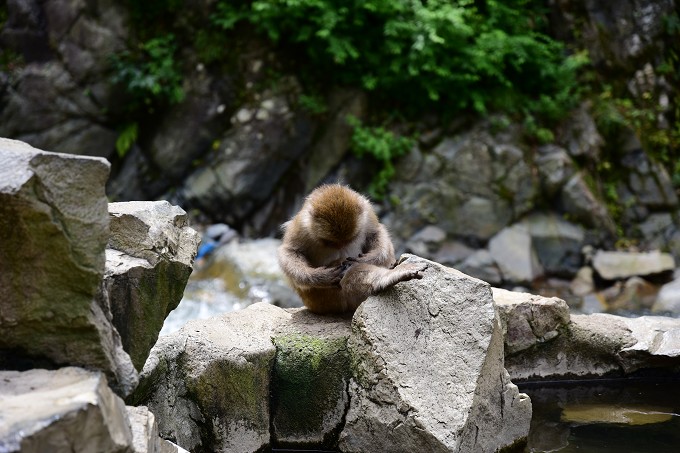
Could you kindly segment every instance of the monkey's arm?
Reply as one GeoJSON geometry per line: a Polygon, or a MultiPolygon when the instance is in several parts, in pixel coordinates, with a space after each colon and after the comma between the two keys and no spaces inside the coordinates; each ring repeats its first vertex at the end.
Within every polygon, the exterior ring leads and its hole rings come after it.
{"type": "Polygon", "coordinates": [[[341,280],[347,270],[348,266],[344,264],[318,267],[312,267],[304,255],[299,251],[284,245],[279,248],[278,255],[279,263],[282,270],[295,285],[304,288],[335,287],[339,286],[341,280]]]}
{"type": "Polygon", "coordinates": [[[362,247],[362,253],[357,257],[348,258],[348,261],[352,261],[372,264],[383,267],[388,267],[393,265],[395,261],[394,249],[388,233],[385,227],[381,224],[377,223],[374,228],[368,231],[365,242],[362,247]]]}

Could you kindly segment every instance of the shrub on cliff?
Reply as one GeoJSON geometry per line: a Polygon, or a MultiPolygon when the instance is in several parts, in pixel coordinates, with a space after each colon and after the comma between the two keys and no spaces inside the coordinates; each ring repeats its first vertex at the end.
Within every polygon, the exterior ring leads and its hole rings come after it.
{"type": "Polygon", "coordinates": [[[311,79],[363,87],[377,96],[407,110],[425,111],[434,108],[440,111],[453,112],[470,109],[482,113],[488,110],[499,110],[555,118],[576,100],[576,70],[582,59],[567,56],[563,46],[543,33],[542,1],[524,0],[513,2],[460,0],[456,1],[440,0],[422,1],[398,0],[242,0],[218,2],[214,22],[228,31],[241,22],[248,23],[290,52],[307,60],[306,71],[311,79]]]}

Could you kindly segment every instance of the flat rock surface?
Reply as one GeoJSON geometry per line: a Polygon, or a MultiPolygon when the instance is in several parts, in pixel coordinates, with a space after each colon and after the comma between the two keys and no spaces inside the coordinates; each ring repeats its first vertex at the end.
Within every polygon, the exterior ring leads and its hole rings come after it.
{"type": "Polygon", "coordinates": [[[99,452],[103,453],[128,451],[133,442],[124,402],[109,389],[103,374],[72,367],[68,367],[53,371],[37,369],[23,372],[13,371],[0,371],[0,448],[2,452],[40,453],[82,453],[99,452]]]}
{"type": "Polygon", "coordinates": [[[657,251],[636,253],[632,252],[604,251],[599,250],[595,255],[593,259],[593,266],[596,272],[603,278],[607,280],[622,279],[637,276],[642,276],[656,274],[664,272],[672,272],[675,268],[674,260],[672,255],[657,251]]]}

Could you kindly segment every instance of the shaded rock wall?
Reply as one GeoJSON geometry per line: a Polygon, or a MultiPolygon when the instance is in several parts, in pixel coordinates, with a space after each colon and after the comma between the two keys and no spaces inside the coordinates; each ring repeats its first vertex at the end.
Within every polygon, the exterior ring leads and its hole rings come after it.
{"type": "MultiPolygon", "coordinates": [[[[122,159],[115,152],[115,141],[130,118],[124,112],[129,99],[112,81],[111,56],[126,49],[136,39],[129,10],[123,4],[102,0],[86,2],[14,0],[7,3],[7,20],[0,32],[2,46],[21,55],[22,62],[0,69],[0,135],[26,140],[36,146],[63,152],[107,157],[114,163],[108,193],[119,200],[167,198],[189,210],[196,207],[212,221],[226,221],[247,235],[273,235],[301,202],[301,198],[319,182],[340,177],[362,189],[375,167],[368,161],[359,162],[348,154],[351,131],[345,120],[348,115],[364,118],[370,106],[364,92],[330,87],[318,97],[327,108],[323,113],[305,111],[299,97],[307,92],[270,45],[247,33],[227,35],[229,48],[238,50],[222,65],[209,64],[187,43],[180,50],[184,97],[179,103],[162,107],[141,120],[139,137],[122,159]],[[281,74],[272,82],[271,73],[281,74]]],[[[677,197],[667,169],[650,158],[635,131],[627,130],[621,143],[610,143],[593,119],[593,105],[585,102],[555,129],[555,142],[540,149],[525,139],[508,117],[475,123],[456,122],[433,127],[428,119],[414,128],[422,132],[417,148],[402,160],[390,194],[393,202],[385,207],[396,216],[387,219],[400,245],[404,245],[425,226],[438,225],[450,240],[463,240],[476,248],[531,211],[549,209],[589,229],[586,242],[597,245],[609,244],[618,233],[605,203],[601,187],[592,187],[605,149],[616,148],[630,174],[615,190],[625,208],[626,235],[642,230],[643,246],[678,250],[677,197]]],[[[564,0],[551,3],[551,28],[558,37],[588,50],[599,76],[623,78],[635,100],[647,92],[666,107],[659,128],[671,121],[673,87],[659,72],[660,59],[669,47],[664,34],[666,17],[678,8],[673,0],[657,2],[627,0],[619,8],[602,1],[564,0]]],[[[192,18],[209,21],[213,2],[192,2],[192,18]]]]}
{"type": "Polygon", "coordinates": [[[0,286],[2,311],[0,317],[3,333],[0,346],[4,368],[15,366],[25,360],[44,361],[51,366],[76,365],[104,370],[114,386],[123,394],[129,393],[136,385],[137,375],[128,355],[123,349],[119,334],[111,324],[111,314],[108,306],[97,299],[105,264],[104,251],[109,233],[107,201],[103,190],[110,165],[103,159],[44,152],[17,141],[0,139],[0,154],[3,183],[0,206],[0,226],[4,239],[0,244],[0,286]]]}
{"type": "Polygon", "coordinates": [[[0,234],[4,239],[0,243],[0,406],[0,450],[10,452],[89,452],[152,453],[185,451],[159,438],[153,416],[144,408],[126,408],[119,395],[126,396],[136,388],[139,379],[130,355],[142,366],[170,308],[178,303],[190,272],[198,243],[198,234],[186,226],[186,213],[166,202],[108,205],[103,190],[110,165],[103,159],[41,151],[22,142],[0,138],[0,234]],[[114,217],[110,234],[109,215],[114,217]]]}

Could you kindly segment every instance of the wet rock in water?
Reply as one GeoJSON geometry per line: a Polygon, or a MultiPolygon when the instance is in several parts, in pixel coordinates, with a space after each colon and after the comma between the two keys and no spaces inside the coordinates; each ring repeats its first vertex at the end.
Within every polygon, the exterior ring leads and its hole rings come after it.
{"type": "Polygon", "coordinates": [[[657,251],[636,253],[632,252],[604,251],[598,250],[593,259],[593,267],[600,277],[606,280],[611,280],[627,278],[635,276],[646,276],[668,272],[672,272],[675,267],[673,256],[669,254],[657,251]]]}
{"type": "Polygon", "coordinates": [[[23,372],[11,371],[0,371],[0,407],[3,421],[0,425],[0,450],[6,452],[39,453],[43,452],[64,453],[83,453],[94,452],[109,453],[129,451],[133,440],[124,403],[108,386],[103,374],[73,367],[68,367],[53,371],[37,369],[23,372]]]}
{"type": "Polygon", "coordinates": [[[556,297],[548,298],[527,293],[509,291],[498,288],[492,288],[495,305],[499,313],[505,341],[505,353],[509,355],[529,348],[537,344],[555,339],[561,331],[565,329],[570,319],[569,309],[565,301],[556,297]]]}
{"type": "Polygon", "coordinates": [[[648,310],[652,307],[659,291],[659,287],[639,277],[632,277],[627,280],[621,285],[614,285],[618,290],[613,291],[606,296],[602,293],[604,301],[609,311],[618,311],[638,313],[648,310]]]}
{"type": "Polygon", "coordinates": [[[193,451],[227,451],[249,452],[271,447],[314,448],[339,448],[343,451],[414,451],[431,447],[431,451],[492,452],[520,441],[527,436],[532,407],[527,396],[519,393],[503,368],[503,340],[488,284],[430,261],[423,280],[402,283],[364,302],[352,318],[320,317],[302,309],[283,309],[260,302],[240,311],[201,321],[191,321],[177,333],[161,337],[143,368],[141,384],[129,401],[146,404],[156,414],[161,435],[193,451]]]}
{"type": "Polygon", "coordinates": [[[105,247],[109,237],[108,205],[104,189],[110,166],[104,159],[45,152],[17,141],[0,139],[0,219],[0,308],[0,364],[7,369],[18,367],[75,365],[104,371],[117,392],[126,396],[137,384],[137,374],[129,356],[123,349],[119,335],[111,322],[111,314],[105,300],[97,296],[105,267],[105,247]]]}
{"type": "Polygon", "coordinates": [[[582,404],[564,407],[560,420],[567,422],[574,422],[580,424],[602,423],[615,424],[640,425],[665,422],[671,419],[674,415],[662,407],[657,407],[645,405],[630,405],[623,403],[626,406],[617,405],[595,404],[582,404]]]}
{"type": "Polygon", "coordinates": [[[106,252],[107,259],[103,287],[107,295],[113,316],[113,322],[121,336],[123,346],[130,356],[136,368],[141,370],[148,355],[157,338],[167,316],[181,301],[188,278],[192,271],[192,264],[200,239],[198,233],[188,226],[188,217],[182,209],[165,201],[150,202],[109,203],[111,234],[106,252]]]}
{"type": "Polygon", "coordinates": [[[383,451],[405,452],[418,451],[493,452],[513,444],[527,435],[531,416],[531,405],[527,396],[518,392],[503,368],[503,340],[488,284],[429,261],[423,279],[392,288],[364,302],[354,315],[349,346],[354,376],[350,384],[350,405],[338,447],[346,452],[383,451]]]}

